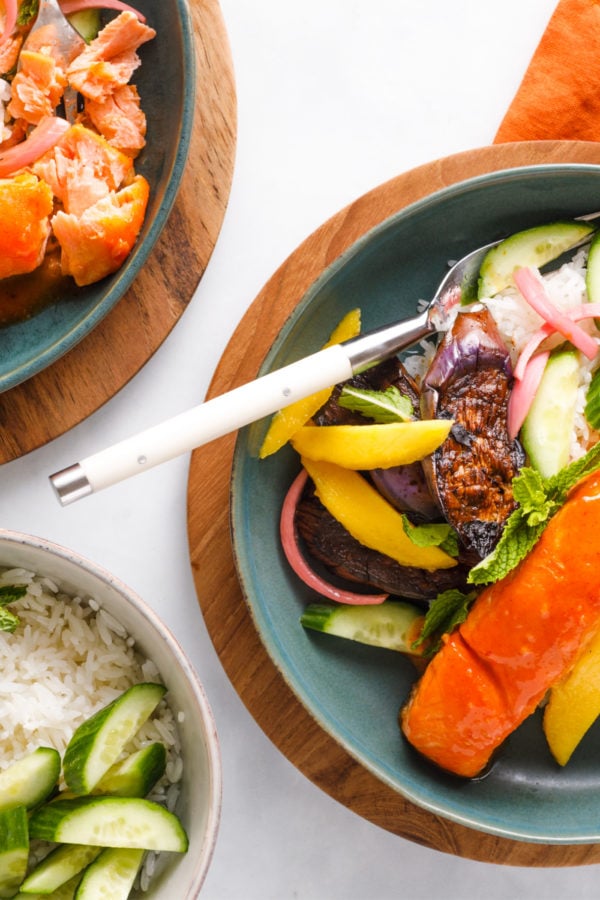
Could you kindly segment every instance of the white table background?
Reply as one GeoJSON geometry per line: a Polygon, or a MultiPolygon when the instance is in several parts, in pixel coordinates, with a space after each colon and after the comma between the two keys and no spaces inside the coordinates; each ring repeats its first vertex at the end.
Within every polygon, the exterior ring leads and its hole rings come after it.
{"type": "Polygon", "coordinates": [[[341,208],[375,186],[411,168],[437,158],[490,143],[555,5],[555,0],[503,0],[502,4],[469,0],[361,0],[221,0],[235,66],[239,111],[237,160],[231,196],[219,242],[193,302],[170,337],[134,380],[92,417],[61,438],[0,470],[1,526],[39,535],[74,549],[106,567],[142,594],[161,614],[191,656],[207,689],[220,736],[224,770],[222,822],[214,858],[202,895],[207,900],[459,900],[463,898],[579,900],[598,896],[600,873],[596,866],[573,869],[524,869],[481,864],[424,849],[368,823],[318,790],[273,747],[247,712],[224,673],[204,627],[190,571],[186,529],[186,494],[189,457],[178,459],[64,509],[59,506],[46,479],[50,473],[202,400],[217,362],[240,318],[268,278],[306,236],[341,208]]]}

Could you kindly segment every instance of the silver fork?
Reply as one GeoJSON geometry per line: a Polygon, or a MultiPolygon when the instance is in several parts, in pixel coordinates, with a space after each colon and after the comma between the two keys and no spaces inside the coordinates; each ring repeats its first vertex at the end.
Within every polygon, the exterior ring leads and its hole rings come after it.
{"type": "MultiPolygon", "coordinates": [[[[48,43],[54,49],[57,59],[65,70],[70,62],[85,44],[82,38],[63,13],[57,0],[39,0],[38,13],[34,24],[22,46],[21,51],[39,46],[42,28],[46,30],[48,43]]],[[[74,122],[78,111],[78,96],[77,91],[67,85],[64,90],[62,101],[64,109],[64,116],[70,123],[74,122]]]]}

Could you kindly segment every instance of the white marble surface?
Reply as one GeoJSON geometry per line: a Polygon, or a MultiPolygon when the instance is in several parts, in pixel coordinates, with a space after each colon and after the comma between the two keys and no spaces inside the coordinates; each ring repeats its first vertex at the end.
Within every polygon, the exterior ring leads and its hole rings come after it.
{"type": "Polygon", "coordinates": [[[37,534],[77,550],[107,567],[141,593],[162,615],[192,657],[206,686],[220,733],[224,770],[222,823],[214,859],[202,896],[209,900],[413,900],[480,898],[507,900],[530,897],[569,900],[597,897],[598,868],[531,870],[493,866],[462,860],[421,848],[369,824],[322,793],[275,750],[246,711],[226,677],[206,633],[195,596],[188,559],[185,514],[188,457],[180,458],[62,510],[46,481],[48,474],[200,401],[231,332],[266,280],[295,247],[327,218],[367,190],[416,165],[490,142],[555,5],[555,0],[486,2],[427,0],[302,0],[221,0],[235,65],[239,107],[238,149],[233,188],[219,243],[191,306],[171,336],[136,378],[96,414],[61,438],[0,470],[0,509],[2,526],[37,534]]]}

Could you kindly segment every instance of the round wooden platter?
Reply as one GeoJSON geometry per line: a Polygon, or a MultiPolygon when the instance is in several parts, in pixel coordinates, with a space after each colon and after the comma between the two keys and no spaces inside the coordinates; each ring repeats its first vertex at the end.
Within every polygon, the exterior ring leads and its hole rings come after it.
{"type": "MultiPolygon", "coordinates": [[[[324,791],[362,817],[399,836],[440,851],[482,861],[523,866],[569,866],[600,862],[600,845],[548,845],[510,840],[479,832],[434,815],[410,803],[367,771],[326,733],[294,695],[263,647],[237,580],[230,539],[229,520],[229,483],[235,435],[230,435],[192,452],[188,486],[188,533],[191,562],[199,603],[211,638],[227,674],[245,705],[268,737],[295,766],[324,791]]],[[[600,164],[600,143],[530,142],[495,146],[469,151],[427,164],[391,180],[350,204],[313,233],[279,268],[249,308],[233,336],[217,368],[208,395],[215,396],[253,379],[283,324],[313,282],[330,263],[372,227],[413,201],[461,180],[501,169],[552,162],[600,164]]]]}
{"type": "Polygon", "coordinates": [[[236,137],[236,93],[228,40],[217,0],[195,0],[189,5],[193,21],[197,74],[194,122],[188,159],[173,209],[151,255],[125,296],[88,336],[65,356],[31,379],[0,395],[0,420],[2,427],[0,446],[0,463],[5,463],[41,446],[78,424],[119,391],[145,364],[177,323],[191,299],[212,254],[225,214],[233,173],[236,137]]]}

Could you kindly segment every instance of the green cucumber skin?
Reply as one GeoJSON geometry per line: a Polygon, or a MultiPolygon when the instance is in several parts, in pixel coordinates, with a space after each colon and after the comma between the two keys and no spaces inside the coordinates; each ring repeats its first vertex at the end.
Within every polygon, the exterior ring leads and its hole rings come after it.
{"type": "Polygon", "coordinates": [[[127,900],[134,882],[143,860],[145,851],[137,849],[125,848],[110,848],[102,851],[95,861],[87,868],[81,880],[75,893],[76,900],[96,900],[100,897],[110,897],[110,900],[127,900]]]}
{"type": "Polygon", "coordinates": [[[515,233],[491,249],[486,255],[480,268],[478,291],[478,298],[483,299],[493,296],[510,285],[514,269],[519,266],[529,266],[540,267],[557,258],[583,241],[595,231],[594,226],[588,223],[573,221],[560,221],[544,225],[538,226],[515,233]]]}
{"type": "Polygon", "coordinates": [[[124,760],[111,767],[95,786],[93,794],[110,794],[114,796],[129,797],[145,797],[165,773],[167,755],[165,745],[159,742],[154,742],[133,753],[124,760]]]}
{"type": "Polygon", "coordinates": [[[578,374],[579,364],[577,351],[572,350],[560,350],[551,354],[547,364],[538,390],[521,430],[521,441],[529,457],[531,465],[538,470],[543,477],[549,477],[555,474],[568,463],[570,438],[578,388],[578,374]]]}
{"type": "Polygon", "coordinates": [[[301,624],[306,628],[363,643],[413,655],[419,655],[412,646],[419,633],[423,618],[423,611],[415,605],[401,601],[388,601],[382,604],[372,605],[351,605],[328,603],[317,603],[308,605],[301,616],[301,624]]]}
{"type": "MultiPolygon", "coordinates": [[[[588,301],[592,303],[596,303],[600,302],[600,232],[594,236],[591,243],[587,259],[586,278],[586,289],[588,301]]],[[[594,320],[597,328],[600,328],[600,319],[596,318],[594,320]]]]}
{"type": "Polygon", "coordinates": [[[14,896],[25,876],[27,868],[29,853],[29,841],[28,818],[27,809],[23,806],[18,806],[0,811],[0,898],[9,898],[14,896]]]}
{"type": "Polygon", "coordinates": [[[596,430],[600,430],[600,370],[597,370],[594,374],[591,381],[586,395],[586,399],[584,413],[589,425],[596,430]]]}
{"type": "Polygon", "coordinates": [[[61,767],[60,754],[54,748],[40,747],[10,765],[0,773],[0,810],[22,805],[31,810],[48,798],[57,785],[61,767]]]}
{"type": "Polygon", "coordinates": [[[33,813],[29,822],[29,831],[31,838],[60,843],[86,844],[92,846],[129,848],[162,851],[185,852],[189,844],[185,830],[177,817],[155,802],[140,798],[128,798],[104,796],[91,796],[65,800],[57,800],[42,807],[33,813]],[[144,837],[129,833],[136,830],[143,833],[144,837]]]}
{"type": "Polygon", "coordinates": [[[32,894],[36,893],[47,894],[57,890],[83,871],[101,852],[100,848],[71,844],[58,847],[52,851],[34,868],[21,885],[20,891],[24,894],[32,894]]]}
{"type": "Polygon", "coordinates": [[[83,10],[73,13],[68,16],[69,21],[75,29],[88,44],[97,36],[101,26],[101,18],[99,9],[90,9],[88,10],[83,10]]]}
{"type": "Polygon", "coordinates": [[[98,781],[116,760],[122,751],[124,744],[115,747],[113,757],[98,767],[95,752],[106,730],[110,729],[112,723],[121,715],[131,715],[131,723],[125,743],[135,734],[152,713],[167,691],[164,685],[152,683],[140,683],[131,687],[112,702],[85,721],[75,731],[66,749],[63,760],[63,770],[66,783],[70,790],[77,794],[88,794],[93,790],[98,781]]]}

